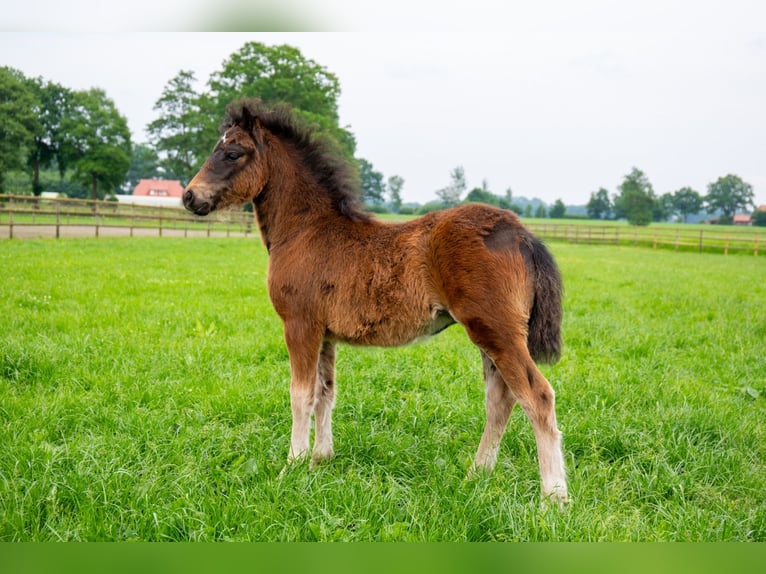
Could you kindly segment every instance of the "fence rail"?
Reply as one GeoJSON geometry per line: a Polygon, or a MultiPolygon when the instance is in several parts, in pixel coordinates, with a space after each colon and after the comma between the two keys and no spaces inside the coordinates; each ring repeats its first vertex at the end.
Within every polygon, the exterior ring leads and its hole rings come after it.
{"type": "Polygon", "coordinates": [[[751,254],[757,256],[764,249],[766,241],[766,229],[762,234],[759,230],[743,229],[727,226],[671,225],[654,225],[646,227],[633,227],[617,225],[598,225],[530,222],[526,225],[538,236],[547,240],[586,244],[605,244],[629,246],[638,246],[687,252],[735,254],[751,254]]]}
{"type": "Polygon", "coordinates": [[[247,236],[257,235],[253,214],[248,212],[225,211],[203,218],[190,213],[180,207],[148,206],[107,201],[84,200],[11,195],[0,195],[0,238],[26,238],[39,237],[56,238],[88,235],[96,237],[121,235],[198,236],[247,236]]]}
{"type": "MultiPolygon", "coordinates": [[[[204,218],[196,216],[181,208],[145,206],[115,202],[11,195],[0,195],[0,238],[54,237],[136,235],[183,236],[258,236],[252,213],[241,211],[217,212],[204,218]]],[[[656,225],[645,227],[633,227],[615,224],[593,224],[578,222],[528,220],[524,222],[537,236],[550,241],[563,241],[571,243],[637,246],[678,251],[757,255],[766,248],[766,230],[737,228],[732,226],[656,225]]]]}

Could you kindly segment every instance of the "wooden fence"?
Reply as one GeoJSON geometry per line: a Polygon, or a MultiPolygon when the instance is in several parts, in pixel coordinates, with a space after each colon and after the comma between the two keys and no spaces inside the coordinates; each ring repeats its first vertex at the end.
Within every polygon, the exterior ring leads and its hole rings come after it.
{"type": "Polygon", "coordinates": [[[654,249],[665,249],[686,252],[736,254],[749,254],[757,256],[766,242],[766,228],[762,232],[757,228],[739,228],[734,226],[675,225],[654,224],[646,227],[641,227],[613,224],[589,225],[584,223],[570,224],[559,222],[546,223],[529,222],[525,224],[537,235],[546,240],[586,244],[599,244],[648,247],[654,249]]]}
{"type": "MultiPolygon", "coordinates": [[[[253,213],[242,211],[223,211],[204,217],[198,217],[179,207],[152,207],[106,201],[54,199],[31,196],[0,195],[0,238],[54,237],[136,235],[181,236],[259,236],[253,213]]],[[[548,241],[563,241],[571,243],[634,246],[690,252],[710,252],[728,254],[749,254],[757,256],[766,242],[766,229],[727,226],[677,225],[654,224],[646,227],[635,227],[617,224],[593,224],[585,221],[569,222],[562,220],[526,220],[525,225],[540,237],[548,241]]]]}
{"type": "Polygon", "coordinates": [[[83,200],[10,195],[0,195],[0,238],[21,238],[44,237],[51,238],[91,236],[95,237],[114,236],[245,236],[258,235],[253,213],[242,211],[224,211],[202,218],[179,207],[146,206],[108,201],[83,200]]]}

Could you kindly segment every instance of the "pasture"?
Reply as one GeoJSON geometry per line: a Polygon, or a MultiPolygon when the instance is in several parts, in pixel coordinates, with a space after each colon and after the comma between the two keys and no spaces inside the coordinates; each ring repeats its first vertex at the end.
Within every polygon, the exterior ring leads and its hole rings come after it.
{"type": "Polygon", "coordinates": [[[480,354],[457,325],[428,341],[400,349],[338,348],[338,399],[334,417],[336,458],[310,471],[306,462],[282,474],[290,439],[289,368],[281,324],[265,295],[266,252],[257,239],[104,238],[0,243],[0,541],[76,540],[627,541],[766,541],[766,259],[551,242],[565,281],[564,353],[558,365],[541,367],[557,392],[557,412],[573,501],[563,512],[540,506],[538,469],[533,431],[520,409],[514,410],[492,475],[465,478],[485,422],[480,354]]]}

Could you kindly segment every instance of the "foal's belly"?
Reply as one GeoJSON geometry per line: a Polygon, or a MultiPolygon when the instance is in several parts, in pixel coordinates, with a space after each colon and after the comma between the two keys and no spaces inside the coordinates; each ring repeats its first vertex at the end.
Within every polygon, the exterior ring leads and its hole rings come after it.
{"type": "Polygon", "coordinates": [[[393,315],[375,320],[362,320],[342,328],[328,329],[328,337],[353,345],[378,346],[388,347],[405,345],[416,341],[425,339],[438,333],[455,323],[454,319],[446,309],[438,308],[419,317],[406,317],[393,315]]]}

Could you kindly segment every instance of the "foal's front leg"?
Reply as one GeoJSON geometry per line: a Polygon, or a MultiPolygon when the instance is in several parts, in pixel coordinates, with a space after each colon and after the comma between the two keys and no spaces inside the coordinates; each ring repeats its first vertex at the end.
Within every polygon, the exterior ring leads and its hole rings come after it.
{"type": "Polygon", "coordinates": [[[288,455],[288,463],[292,462],[307,456],[309,451],[309,438],[312,413],[316,404],[316,389],[318,381],[318,372],[319,354],[322,335],[303,322],[289,322],[285,321],[285,338],[290,358],[291,376],[290,395],[291,399],[292,417],[291,446],[288,455]]]}
{"type": "Polygon", "coordinates": [[[335,400],[335,342],[324,341],[319,358],[318,375],[314,391],[315,403],[314,413],[315,419],[315,435],[313,452],[311,461],[312,465],[332,457],[334,453],[331,418],[335,400]]]}

